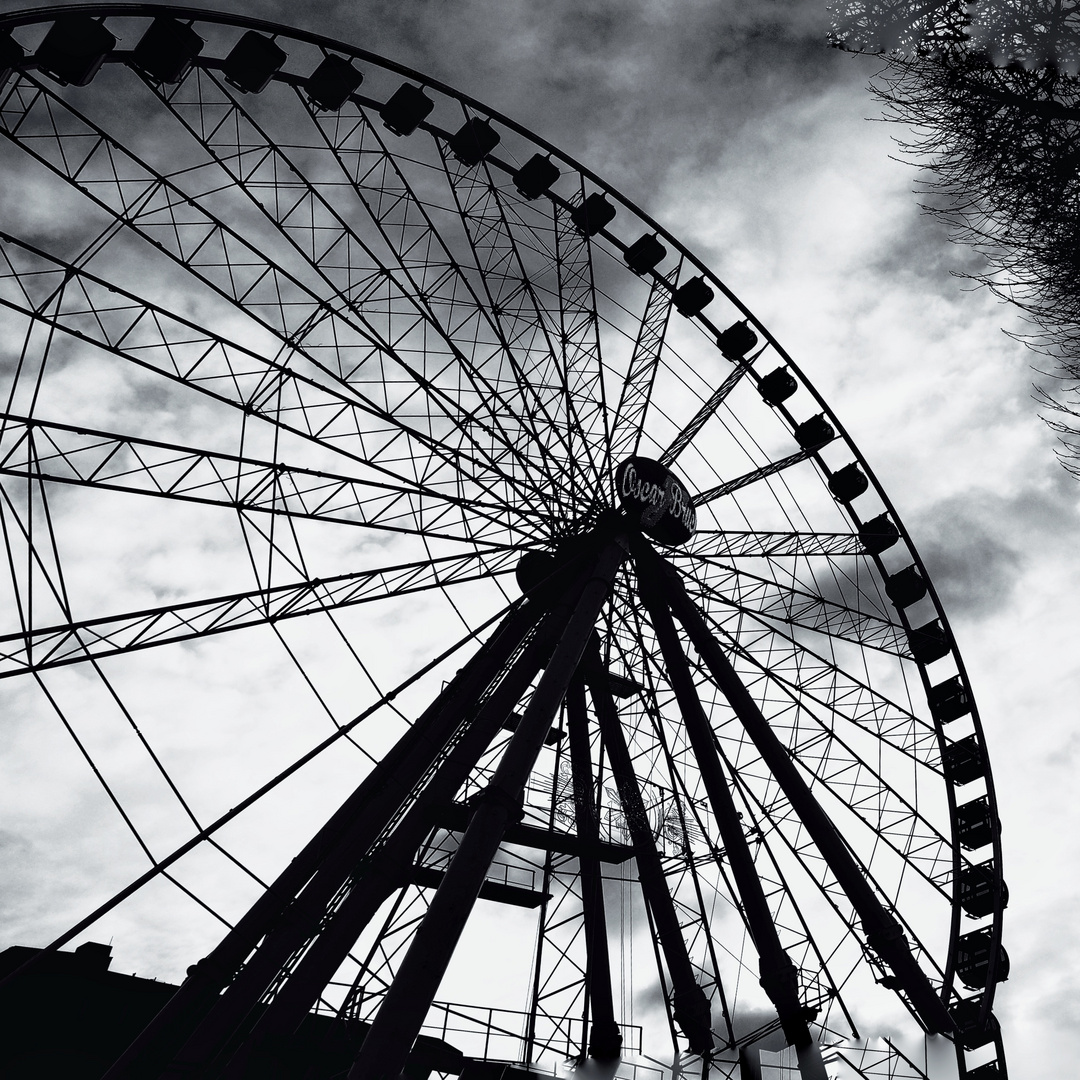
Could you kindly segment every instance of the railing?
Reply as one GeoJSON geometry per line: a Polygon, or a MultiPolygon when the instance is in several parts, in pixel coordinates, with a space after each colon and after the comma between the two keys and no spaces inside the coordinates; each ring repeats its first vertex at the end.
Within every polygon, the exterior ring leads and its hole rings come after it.
{"type": "MultiPolygon", "coordinates": [[[[422,1030],[426,1034],[441,1038],[462,1051],[469,1057],[491,1060],[519,1061],[529,1016],[523,1011],[445,1002],[434,1002],[422,1030]]],[[[566,1019],[550,1024],[550,1032],[540,1031],[535,1034],[536,1050],[567,1059],[581,1053],[580,1045],[571,1039],[568,1032],[581,1026],[580,1020],[566,1019]]],[[[619,1025],[623,1038],[624,1054],[641,1054],[642,1036],[641,1025],[619,1025]]]]}
{"type": "MultiPolygon", "coordinates": [[[[513,863],[496,858],[489,866],[485,876],[485,881],[533,892],[538,891],[538,874],[543,875],[538,870],[518,863],[513,863]]],[[[427,849],[422,862],[417,865],[423,869],[445,872],[453,855],[452,851],[439,847],[427,849]]]]}
{"type": "MultiPolygon", "coordinates": [[[[640,781],[640,787],[651,829],[661,855],[668,857],[685,856],[687,840],[694,849],[705,841],[690,811],[690,802],[709,820],[710,816],[704,803],[679,797],[669,788],[647,781],[640,781]],[[687,812],[685,836],[677,804],[680,800],[687,812]]],[[[564,761],[556,775],[536,777],[525,789],[525,806],[549,814],[554,800],[554,815],[557,825],[573,831],[575,820],[572,781],[568,765],[564,761]]],[[[630,835],[615,787],[609,784],[604,790],[598,820],[600,840],[618,845],[630,845],[630,835]]],[[[466,801],[481,791],[490,778],[485,772],[472,776],[458,796],[459,800],[466,801]]]]}

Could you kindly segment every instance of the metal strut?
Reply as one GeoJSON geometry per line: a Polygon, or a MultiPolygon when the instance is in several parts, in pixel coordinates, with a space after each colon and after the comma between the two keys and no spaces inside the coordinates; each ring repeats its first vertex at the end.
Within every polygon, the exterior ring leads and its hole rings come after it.
{"type": "Polygon", "coordinates": [[[397,1080],[446,970],[489,867],[510,822],[519,819],[524,788],[575,671],[615,575],[627,553],[622,537],[609,541],[595,558],[592,571],[574,604],[565,594],[559,606],[571,608],[565,629],[486,790],[476,799],[469,824],[374,1020],[348,1076],[350,1080],[397,1080]]]}
{"type": "Polygon", "coordinates": [[[250,1010],[288,955],[287,944],[273,934],[284,920],[300,928],[315,925],[325,912],[325,902],[356,864],[352,854],[386,822],[441,751],[461,719],[463,708],[486,688],[519,646],[543,613],[527,603],[510,612],[480,651],[463,667],[428,708],[208,956],[195,965],[179,990],[106,1074],[107,1080],[139,1080],[159,1076],[174,1053],[227,997],[228,1017],[216,1012],[212,1028],[227,1035],[250,1010]],[[258,943],[268,944],[273,937],[281,948],[258,951],[251,961],[273,971],[246,1001],[239,1001],[236,994],[219,996],[226,986],[231,985],[258,943]],[[304,904],[295,902],[303,892],[304,904]]]}
{"type": "Polygon", "coordinates": [[[668,606],[663,577],[659,574],[654,552],[642,541],[635,548],[640,597],[647,611],[661,651],[670,684],[675,694],[698,769],[706,789],[759,960],[760,982],[775,1007],[788,1042],[796,1047],[802,1080],[827,1080],[819,1049],[808,1028],[807,1011],[800,1002],[797,969],[782,947],[718,753],[712,728],[698,697],[691,672],[668,606]]]}
{"type": "Polygon", "coordinates": [[[579,856],[583,915],[586,941],[586,980],[591,1019],[588,1055],[600,1061],[619,1058],[623,1037],[615,1019],[602,880],[599,856],[599,832],[593,784],[584,681],[578,672],[571,683],[567,697],[567,721],[577,836],[582,846],[579,856]]]}
{"type": "Polygon", "coordinates": [[[662,867],[630,756],[598,648],[594,645],[590,651],[590,662],[587,669],[591,694],[601,734],[634,848],[641,887],[654,923],[671,981],[674,1019],[688,1040],[692,1053],[707,1054],[713,1049],[710,1003],[703,990],[697,983],[662,867]]]}
{"type": "MultiPolygon", "coordinates": [[[[291,942],[296,950],[308,946],[254,1027],[243,1036],[243,1043],[224,1072],[225,1079],[259,1074],[265,1065],[264,1048],[270,1061],[281,1036],[296,1031],[363,931],[385,901],[413,874],[415,857],[426,836],[439,824],[446,808],[499,731],[510,712],[532,682],[554,644],[555,627],[545,624],[480,708],[467,731],[428,780],[390,836],[374,851],[353,852],[352,879],[347,897],[315,928],[304,935],[292,935],[291,942]]],[[[281,929],[287,933],[290,928],[287,922],[281,929]]]]}
{"type": "Polygon", "coordinates": [[[956,1028],[944,1005],[915,958],[896,918],[887,910],[861,870],[825,810],[821,806],[711,632],[705,620],[685,590],[677,570],[653,551],[647,556],[663,579],[667,599],[717,686],[721,690],[855,910],[863,926],[868,945],[892,971],[920,1021],[932,1033],[951,1033],[956,1028]]]}

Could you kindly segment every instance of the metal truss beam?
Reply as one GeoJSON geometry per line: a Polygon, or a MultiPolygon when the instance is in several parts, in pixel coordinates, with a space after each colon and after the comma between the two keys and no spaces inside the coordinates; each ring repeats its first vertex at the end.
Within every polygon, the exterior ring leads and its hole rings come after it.
{"type": "Polygon", "coordinates": [[[709,399],[703,404],[695,415],[685,426],[659,458],[660,462],[666,466],[673,464],[685,448],[690,444],[707,421],[712,417],[749,370],[748,366],[739,363],[729,374],[709,399]]]}
{"type": "Polygon", "coordinates": [[[508,824],[519,814],[523,789],[580,660],[615,575],[626,556],[625,540],[610,540],[594,561],[558,644],[482,797],[478,800],[460,844],[392,983],[349,1075],[349,1080],[396,1080],[438,988],[493,857],[503,839],[508,824]]]}
{"type": "MultiPolygon", "coordinates": [[[[424,217],[428,243],[417,243],[414,229],[404,229],[415,252],[412,266],[392,240],[393,230],[357,186],[357,190],[384,240],[399,257],[403,281],[391,276],[326,195],[335,188],[312,182],[273,141],[232,92],[212,73],[198,69],[169,93],[151,84],[167,107],[324,280],[337,297],[335,317],[362,328],[384,358],[402,369],[448,417],[460,408],[430,377],[438,362],[464,373],[484,420],[460,429],[480,449],[479,431],[495,443],[485,451],[490,460],[510,469],[522,484],[528,480],[521,436],[544,457],[545,448],[535,426],[511,433],[503,430],[509,418],[519,414],[501,387],[491,382],[455,342],[463,332],[460,308],[466,307],[478,318],[486,317],[483,306],[474,296],[445,249],[445,261],[431,257],[430,243],[443,244],[420,202],[415,199],[373,126],[369,125],[371,140],[380,139],[384,180],[386,171],[393,168],[404,186],[401,198],[385,198],[394,185],[380,187],[384,207],[398,207],[411,201],[424,217]],[[406,358],[418,319],[425,323],[422,371],[406,358]],[[464,290],[449,287],[452,298],[448,314],[441,317],[436,300],[448,290],[448,280],[467,286],[464,290]]],[[[311,113],[312,124],[326,137],[325,123],[341,125],[341,114],[324,117],[311,113]]],[[[342,368],[340,354],[336,357],[341,377],[353,384],[353,376],[342,368]]],[[[327,147],[341,163],[341,149],[327,140],[327,147]]],[[[361,366],[356,357],[349,357],[354,373],[361,366]]],[[[540,498],[546,493],[538,488],[533,493],[540,498]]]]}
{"type": "Polygon", "coordinates": [[[672,290],[682,268],[682,258],[665,277],[654,276],[635,342],[631,358],[612,426],[610,458],[613,463],[621,462],[625,457],[636,453],[644,427],[656,374],[663,349],[672,306],[672,290]]]}
{"type": "MultiPolygon", "coordinates": [[[[300,437],[344,456],[356,465],[359,480],[369,478],[392,492],[384,501],[392,521],[405,514],[396,504],[403,494],[414,500],[407,509],[422,530],[442,523],[448,506],[479,505],[476,520],[505,526],[505,516],[484,508],[483,484],[463,470],[464,460],[441,438],[416,430],[345,385],[326,386],[291,369],[286,362],[273,361],[114,285],[81,268],[0,232],[0,304],[28,319],[88,343],[300,437]],[[414,439],[431,455],[437,466],[420,475],[402,470],[402,460],[412,460],[405,447],[414,439]],[[27,294],[27,282],[34,282],[34,296],[27,294]]],[[[369,509],[369,523],[378,517],[369,509]]]]}
{"type": "Polygon", "coordinates": [[[371,570],[304,581],[41,628],[0,636],[0,679],[225,632],[338,609],[400,595],[424,591],[512,572],[518,553],[508,552],[490,556],[465,555],[423,560],[371,570]]]}
{"type": "MultiPolygon", "coordinates": [[[[408,508],[417,493],[407,487],[294,466],[8,414],[0,413],[0,474],[218,505],[246,511],[274,514],[462,542],[460,535],[440,533],[434,523],[431,531],[405,525],[414,516],[408,508]],[[396,511],[403,521],[396,523],[394,503],[407,507],[396,511]]],[[[457,507],[461,501],[447,497],[448,507],[457,507]]]]}
{"type": "Polygon", "coordinates": [[[931,1032],[952,1032],[955,1027],[942,1001],[913,956],[900,924],[879,898],[838,831],[798,771],[787,749],[782,745],[684,589],[678,573],[658,556],[654,556],[659,573],[663,574],[669,603],[715,682],[727,700],[860,918],[868,946],[889,966],[919,1019],[931,1032]]]}
{"type": "Polygon", "coordinates": [[[698,529],[694,536],[673,555],[693,555],[712,558],[804,558],[857,556],[865,553],[865,544],[857,534],[848,532],[818,533],[708,529],[698,529]]]}
{"type": "Polygon", "coordinates": [[[693,499],[694,506],[703,506],[772,475],[778,473],[811,457],[816,453],[816,449],[803,449],[741,476],[696,494],[693,499]]]}

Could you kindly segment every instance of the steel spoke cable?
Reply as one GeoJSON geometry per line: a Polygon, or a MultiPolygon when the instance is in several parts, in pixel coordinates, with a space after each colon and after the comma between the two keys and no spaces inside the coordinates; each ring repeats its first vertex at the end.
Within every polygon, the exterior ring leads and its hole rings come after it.
{"type": "MultiPolygon", "coordinates": [[[[105,690],[182,810],[197,830],[202,828],[200,821],[160,758],[95,657],[87,656],[99,683],[105,690]]],[[[36,501],[42,510],[44,529],[47,535],[56,577],[55,596],[70,619],[70,605],[49,504],[44,485],[38,482],[36,501]]],[[[215,841],[209,841],[220,853],[259,884],[266,886],[264,882],[242,862],[215,841]]],[[[123,818],[148,856],[150,852],[142,838],[136,830],[130,816],[124,813],[123,818]]],[[[46,695],[55,711],[59,711],[59,706],[54,697],[46,691],[42,677],[35,671],[35,679],[46,695]]],[[[95,765],[94,774],[103,785],[111,801],[116,802],[112,789],[106,784],[101,770],[95,765]]],[[[32,543],[28,527],[25,531],[28,544],[36,552],[40,549],[32,543]]],[[[73,728],[65,717],[63,721],[65,728],[73,735],[73,728]]],[[[84,757],[88,753],[80,740],[77,744],[84,757]]],[[[185,892],[194,899],[195,895],[185,888],[185,892]]],[[[32,514],[32,504],[28,509],[28,519],[32,514]]]]}
{"type": "MultiPolygon", "coordinates": [[[[340,290],[320,263],[307,255],[291,229],[285,227],[285,220],[274,214],[266,204],[258,199],[250,181],[237,169],[228,168],[227,160],[219,154],[212,139],[218,130],[230,123],[229,116],[223,117],[209,135],[197,130],[175,107],[173,101],[190,77],[167,94],[144,78],[147,85],[216,162],[224,169],[292,246],[307,259],[309,264],[345,304],[352,320],[359,320],[373,343],[383,355],[388,356],[401,366],[427,395],[434,395],[449,418],[461,409],[460,403],[439,392],[435,384],[407,364],[398,352],[371,324],[364,316],[361,308],[340,290]]],[[[294,165],[280,147],[275,145],[251,114],[211,71],[196,67],[194,77],[198,90],[200,107],[205,107],[202,92],[204,76],[214,85],[236,115],[238,130],[240,120],[263,140],[266,155],[274,158],[276,172],[278,158],[291,187],[300,186],[334,222],[337,229],[376,263],[373,254],[335,209],[307,179],[301,169],[294,165]]],[[[471,373],[467,358],[435,320],[429,306],[419,301],[420,290],[414,288],[413,292],[401,290],[402,298],[415,305],[433,327],[439,330],[450,349],[455,361],[471,373]]],[[[482,387],[473,384],[480,401],[487,403],[493,395],[499,400],[494,388],[485,383],[482,387]]],[[[252,153],[253,144],[246,142],[241,146],[238,138],[238,157],[252,153]]],[[[324,371],[352,386],[350,379],[325,367],[324,371]]],[[[506,446],[513,452],[513,446],[508,440],[506,446]]],[[[536,490],[534,494],[544,495],[543,491],[536,490]]],[[[479,378],[478,372],[469,378],[479,378]]]]}
{"type": "MultiPolygon", "coordinates": [[[[94,125],[79,112],[36,81],[29,80],[52,106],[62,107],[90,131],[95,132],[101,144],[128,157],[146,175],[155,179],[153,185],[139,200],[146,206],[156,190],[171,192],[184,206],[212,222],[212,230],[240,245],[256,263],[264,262],[276,280],[284,280],[302,294],[311,296],[311,303],[315,309],[312,326],[318,325],[327,314],[340,319],[340,313],[335,313],[284,270],[264,258],[233,230],[209,213],[196,202],[94,125]]],[[[141,232],[145,239],[168,257],[180,263],[187,272],[203,281],[226,299],[235,302],[239,299],[204,275],[199,274],[194,256],[208,243],[210,233],[185,259],[151,236],[141,232]]],[[[444,452],[438,442],[402,424],[398,418],[391,417],[390,422],[423,443],[453,469],[462,474],[461,462],[469,459],[459,451],[453,454],[444,452]]],[[[77,188],[109,213],[115,210],[75,177],[68,177],[45,157],[23,142],[21,147],[77,188]]],[[[308,362],[336,379],[336,375],[301,347],[302,333],[296,331],[282,338],[283,349],[303,355],[308,362]]],[[[280,338],[282,332],[272,323],[256,314],[249,305],[244,309],[246,315],[280,338]]],[[[125,210],[125,220],[133,228],[139,217],[130,210],[125,210]]],[[[5,129],[1,132],[12,140],[16,139],[11,131],[5,129]]],[[[470,473],[468,477],[474,484],[481,482],[470,473]]]]}
{"type": "MultiPolygon", "coordinates": [[[[191,382],[190,375],[166,371],[108,341],[96,341],[83,331],[63,324],[58,318],[18,305],[9,298],[0,296],[0,304],[51,327],[58,329],[70,337],[87,341],[106,351],[166,376],[225,404],[249,413],[262,413],[259,408],[243,400],[239,401],[191,382]]],[[[401,495],[415,495],[459,506],[502,527],[506,525],[502,517],[496,516],[494,508],[499,507],[499,514],[513,513],[519,519],[528,512],[527,507],[502,503],[493,504],[493,510],[484,514],[478,513],[484,504],[440,491],[427,485],[417,485],[402,489],[401,495]]],[[[327,447],[352,459],[363,466],[402,482],[402,478],[386,467],[328,441],[323,433],[314,433],[270,415],[263,415],[271,424],[323,447],[327,447]]],[[[283,367],[262,359],[242,347],[228,342],[226,347],[276,374],[274,379],[282,379],[294,385],[325,393],[325,388],[283,367]]],[[[133,295],[79,270],[78,277],[93,282],[112,293],[125,295],[153,315],[165,316],[181,325],[196,330],[200,329],[188,321],[146,304],[133,295]]],[[[0,232],[0,236],[5,242],[16,244],[75,273],[74,268],[0,232]]],[[[342,397],[334,406],[340,411],[361,406],[342,397]]]]}
{"type": "MultiPolygon", "coordinates": [[[[932,723],[920,717],[914,712],[910,697],[907,706],[872,688],[869,680],[856,677],[832,659],[812,648],[783,628],[785,621],[781,620],[779,625],[751,610],[744,612],[755,618],[770,637],[783,640],[792,656],[805,657],[830,672],[833,678],[840,675],[862,694],[875,702],[876,708],[894,709],[900,714],[899,719],[923,729],[924,740],[935,740],[937,730],[932,723]]],[[[731,633],[709,608],[704,613],[711,624],[744,653],[746,657],[771,678],[784,678],[776,673],[781,666],[775,662],[770,666],[763,665],[746,643],[747,633],[740,637],[731,633]]],[[[712,587],[693,578],[692,590],[703,600],[716,601],[725,606],[728,599],[712,587]]],[[[822,700],[823,705],[856,724],[860,723],[830,703],[822,700]]],[[[875,720],[879,736],[884,735],[880,720],[875,720]]],[[[914,751],[901,749],[909,756],[915,757],[914,751]]],[[[924,765],[928,763],[916,757],[917,764],[924,765]]],[[[809,693],[801,687],[799,693],[809,693]]],[[[799,625],[787,621],[787,625],[799,625]]]]}
{"type": "MultiPolygon", "coordinates": [[[[151,858],[152,866],[88,915],[48,944],[32,958],[0,980],[0,989],[5,988],[36,964],[39,957],[52,953],[67,943],[171,866],[327,750],[421,679],[504,617],[514,604],[498,612],[403,680],[353,719],[333,732],[227,811],[206,826],[166,856],[156,861],[151,858]]],[[[381,759],[360,748],[375,766],[381,759]]]]}
{"type": "Polygon", "coordinates": [[[903,627],[878,614],[827,599],[819,594],[790,586],[705,556],[696,556],[696,562],[722,572],[724,581],[733,585],[733,592],[722,591],[704,579],[692,580],[687,587],[702,595],[708,594],[715,604],[744,613],[773,628],[766,620],[775,619],[778,623],[799,627],[899,657],[909,657],[910,647],[903,627]],[[759,598],[756,606],[751,597],[759,598]]]}

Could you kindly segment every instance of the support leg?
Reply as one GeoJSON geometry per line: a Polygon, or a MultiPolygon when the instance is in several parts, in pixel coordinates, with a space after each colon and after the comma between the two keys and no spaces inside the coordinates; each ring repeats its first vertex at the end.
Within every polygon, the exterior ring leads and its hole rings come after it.
{"type": "Polygon", "coordinates": [[[955,1026],[937,993],[915,959],[898,921],[887,911],[828,817],[709,629],[707,623],[686,592],[677,571],[653,552],[656,571],[664,575],[664,588],[672,608],[719,689],[723,693],[854,908],[865,930],[867,943],[892,971],[918,1016],[930,1032],[950,1033],[955,1026]]]}
{"type": "MultiPolygon", "coordinates": [[[[283,921],[283,914],[291,907],[299,922],[317,921],[323,911],[311,896],[311,909],[295,907],[296,896],[344,846],[355,847],[360,841],[356,831],[367,832],[388,816],[432,762],[461,717],[465,705],[481,693],[516,650],[542,613],[527,603],[510,612],[478,653],[466,664],[426,710],[210,954],[197,964],[176,994],[107,1073],[107,1080],[148,1080],[159,1077],[168,1059],[220,1001],[220,993],[232,980],[256,945],[283,921]]],[[[256,984],[239,1015],[245,1015],[289,952],[279,949],[277,963],[262,961],[270,972],[266,979],[249,979],[256,984]]],[[[321,874],[322,892],[332,894],[346,869],[341,868],[321,874]]]]}
{"type": "Polygon", "coordinates": [[[484,795],[478,802],[458,848],[386,996],[349,1075],[349,1080],[396,1080],[443,977],[487,871],[509,823],[520,814],[522,792],[579,661],[616,572],[627,554],[621,541],[612,541],[601,551],[578,599],[573,614],[484,795]]]}
{"type": "Polygon", "coordinates": [[[482,706],[466,732],[419,794],[410,809],[383,846],[360,871],[346,899],[324,925],[252,1031],[245,1037],[243,1053],[224,1075],[245,1075],[243,1063],[256,1057],[261,1045],[296,1030],[380,906],[410,875],[418,849],[434,827],[442,811],[462,785],[540,669],[560,628],[547,622],[482,706]]]}
{"type": "Polygon", "coordinates": [[[643,559],[638,564],[641,595],[662,653],[669,681],[675,694],[692,750],[714,814],[741,903],[759,959],[761,985],[776,1008],[787,1040],[798,1048],[802,1080],[827,1080],[819,1049],[808,1028],[806,1012],[800,1001],[796,968],[783,949],[719,757],[710,723],[698,697],[691,672],[666,602],[662,579],[658,579],[654,566],[643,559]]]}
{"type": "Polygon", "coordinates": [[[570,687],[567,699],[567,720],[575,809],[575,822],[582,849],[579,859],[587,958],[586,976],[591,1015],[591,1027],[588,1045],[588,1056],[601,1061],[618,1059],[622,1043],[621,1031],[615,1021],[602,878],[598,850],[599,835],[594,795],[584,681],[577,675],[570,687]]]}
{"type": "Polygon", "coordinates": [[[633,844],[642,890],[652,916],[671,979],[675,1019],[694,1053],[705,1054],[712,1050],[711,1013],[708,999],[696,980],[648,821],[644,805],[613,698],[602,672],[600,652],[594,647],[590,659],[590,688],[601,733],[633,844]]]}

